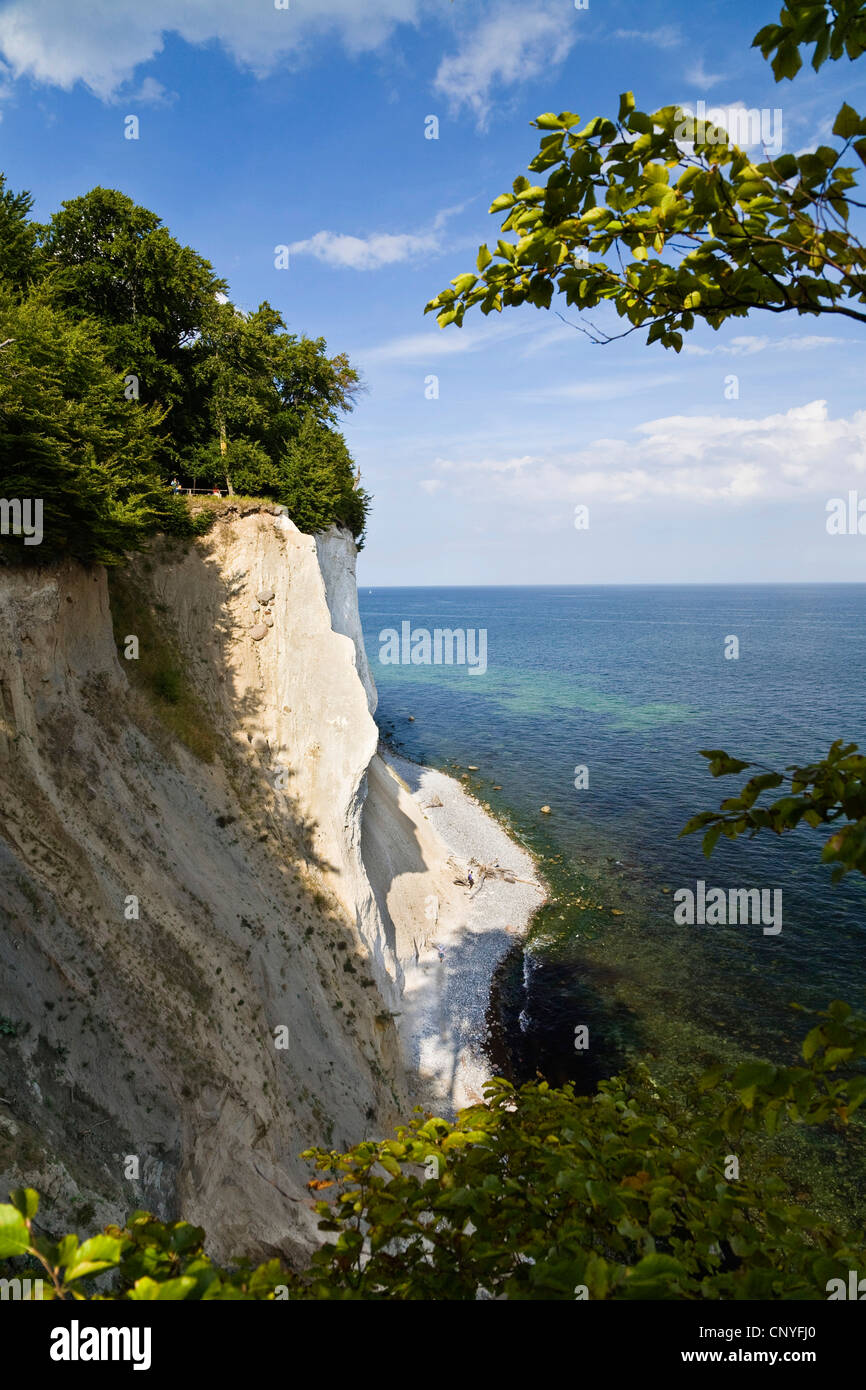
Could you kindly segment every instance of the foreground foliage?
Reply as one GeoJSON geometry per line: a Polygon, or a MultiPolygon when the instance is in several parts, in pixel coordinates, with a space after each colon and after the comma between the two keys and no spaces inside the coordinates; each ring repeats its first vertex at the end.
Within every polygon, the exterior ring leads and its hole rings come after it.
{"type": "Polygon", "coordinates": [[[757,1135],[774,1135],[784,1123],[849,1127],[866,1094],[866,1021],[838,1002],[818,1019],[803,1043],[801,1065],[787,1067],[748,1061],[730,1075],[709,1071],[687,1105],[660,1095],[646,1070],[601,1084],[593,1097],[538,1082],[516,1089],[501,1079],[487,1084],[485,1103],[461,1112],[455,1123],[419,1115],[387,1141],[361,1143],[347,1153],[310,1150],[320,1176],[310,1181],[325,1241],[302,1276],[280,1268],[279,1262],[219,1270],[203,1252],[204,1232],[183,1222],[163,1224],[142,1211],[81,1245],[73,1234],[56,1243],[36,1234],[37,1194],[20,1190],[0,1212],[0,1259],[29,1258],[28,1275],[43,1273],[45,1298],[405,1300],[544,1299],[824,1299],[828,1281],[864,1267],[866,1249],[860,1237],[833,1228],[787,1196],[785,1185],[758,1151],[757,1135]],[[111,1286],[95,1292],[93,1276],[111,1274],[111,1286]]]}
{"type": "Polygon", "coordinates": [[[688,822],[680,834],[687,835],[704,829],[703,849],[708,858],[721,835],[734,840],[744,833],[753,836],[766,829],[780,836],[804,823],[814,829],[827,828],[833,830],[822,851],[822,862],[834,864],[834,882],[853,870],[866,874],[866,758],[855,743],[845,743],[840,739],[833,742],[827,757],[805,765],[790,765],[783,774],[756,763],[740,760],[721,750],[703,750],[701,755],[709,760],[709,769],[714,777],[738,774],[754,767],[759,769],[745,784],[739,794],[722,801],[720,811],[700,812],[688,822]],[[787,785],[787,793],[768,804],[757,804],[763,793],[787,785]]]}

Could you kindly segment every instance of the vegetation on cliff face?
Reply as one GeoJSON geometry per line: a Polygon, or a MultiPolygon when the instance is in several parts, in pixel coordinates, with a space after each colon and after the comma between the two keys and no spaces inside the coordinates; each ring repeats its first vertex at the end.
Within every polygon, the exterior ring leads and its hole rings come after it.
{"type": "Polygon", "coordinates": [[[115,565],[154,530],[194,536],[199,526],[167,487],[175,474],[183,485],[242,492],[282,503],[301,528],[346,527],[360,541],[369,504],[336,423],[352,407],[360,383],[345,354],[329,357],[324,340],[289,334],[279,313],[266,303],[245,315],[225,298],[226,285],[202,256],[175,241],[156,215],[115,190],[99,188],[65,203],[45,226],[30,220],[31,196],[9,190],[0,175],[0,469],[4,499],[40,503],[42,540],[29,546],[9,528],[0,538],[0,556],[37,562],[64,557],[115,565]]]}
{"type": "Polygon", "coordinates": [[[276,1261],[221,1270],[203,1253],[204,1232],[183,1222],[162,1224],[143,1211],[81,1244],[75,1234],[54,1242],[36,1234],[37,1195],[19,1190],[0,1211],[0,1255],[43,1282],[42,1297],[133,1299],[473,1300],[480,1296],[518,1300],[631,1299],[826,1299],[833,1280],[846,1280],[866,1259],[862,1234],[837,1230],[787,1197],[784,1183],[755,1151],[756,1134],[775,1134],[784,1123],[847,1126],[866,1096],[866,1078],[856,1065],[866,1054],[866,1021],[838,1002],[818,1019],[803,1043],[801,1066],[777,1068],[760,1062],[743,1065],[731,1076],[706,1073],[687,1107],[658,1093],[647,1071],[601,1084],[595,1096],[575,1096],[570,1085],[556,1090],[541,1081],[516,1090],[503,1080],[488,1083],[485,1103],[463,1111],[454,1123],[419,1115],[390,1141],[360,1143],[347,1153],[310,1151],[321,1176],[310,1180],[325,1241],[302,1274],[285,1269],[276,1261]],[[98,1273],[112,1276],[100,1289],[91,1280],[98,1273]]]}

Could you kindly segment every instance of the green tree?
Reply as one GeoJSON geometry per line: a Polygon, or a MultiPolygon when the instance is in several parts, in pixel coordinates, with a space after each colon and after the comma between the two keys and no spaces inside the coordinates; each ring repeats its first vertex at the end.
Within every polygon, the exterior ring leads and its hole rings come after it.
{"type": "Polygon", "coordinates": [[[344,355],[329,358],[324,340],[290,335],[281,316],[267,301],[247,315],[228,302],[214,305],[195,349],[195,385],[202,401],[203,439],[191,456],[198,476],[234,490],[276,498],[287,505],[297,524],[305,530],[321,530],[335,522],[361,536],[368,503],[364,494],[355,487],[352,462],[344,438],[333,429],[340,413],[351,410],[359,387],[358,376],[344,355]]]}
{"type": "Polygon", "coordinates": [[[37,279],[40,271],[40,259],[37,242],[37,227],[29,218],[33,200],[28,192],[13,193],[7,186],[5,176],[0,173],[0,281],[19,294],[24,293],[30,284],[37,279]]]}
{"type": "Polygon", "coordinates": [[[0,376],[0,464],[5,498],[38,500],[42,508],[44,538],[39,546],[26,547],[22,537],[10,534],[0,538],[4,556],[32,561],[70,557],[86,562],[117,563],[172,512],[171,502],[160,483],[157,458],[161,412],[125,398],[123,380],[108,362],[97,324],[83,318],[76,323],[35,297],[20,302],[10,289],[0,289],[0,342],[4,343],[0,376]]]}
{"type": "Polygon", "coordinates": [[[282,468],[283,477],[279,497],[299,529],[312,533],[320,532],[333,524],[349,529],[360,549],[370,500],[358,483],[349,451],[341,434],[319,421],[310,411],[296,438],[287,445],[282,468]]]}
{"type": "Polygon", "coordinates": [[[835,741],[826,757],[806,766],[791,765],[782,772],[732,757],[722,750],[701,750],[714,777],[736,775],[753,767],[757,769],[738,794],[724,800],[719,811],[701,812],[690,820],[680,834],[689,835],[703,829],[703,850],[708,858],[722,834],[731,841],[746,833],[752,836],[766,830],[781,836],[794,830],[803,823],[815,829],[831,829],[822,851],[822,862],[834,864],[834,882],[853,870],[866,874],[866,757],[859,753],[858,744],[835,741]],[[786,785],[785,794],[768,803],[758,804],[764,793],[786,785]]]}
{"type": "Polygon", "coordinates": [[[171,236],[159,217],[116,190],[96,187],[84,196],[67,201],[42,230],[41,241],[53,304],[76,319],[89,318],[99,321],[111,363],[121,373],[139,377],[141,399],[168,409],[186,398],[192,361],[188,351],[214,303],[216,295],[227,288],[206,259],[171,236]]]}

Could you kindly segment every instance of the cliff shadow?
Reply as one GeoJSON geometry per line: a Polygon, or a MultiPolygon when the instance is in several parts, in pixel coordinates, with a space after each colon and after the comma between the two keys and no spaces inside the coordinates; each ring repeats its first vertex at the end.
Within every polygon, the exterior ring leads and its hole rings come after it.
{"type": "MultiPolygon", "coordinates": [[[[111,612],[121,664],[164,728],[206,765],[219,759],[226,768],[235,798],[253,819],[266,819],[270,830],[286,835],[302,860],[322,872],[333,868],[315,849],[317,822],[306,814],[290,785],[297,770],[273,765],[265,739],[255,740],[249,729],[262,722],[266,707],[262,692],[247,682],[241,690],[233,677],[238,649],[246,642],[253,644],[252,629],[236,615],[238,593],[247,585],[245,573],[226,574],[214,560],[215,542],[206,538],[190,543],[159,537],[143,555],[134,557],[127,570],[110,574],[111,612]],[[124,661],[124,644],[129,633],[139,636],[139,660],[124,661]],[[245,736],[251,755],[245,759],[237,735],[245,736]]],[[[217,824],[221,829],[229,820],[218,816],[217,824]]]]}

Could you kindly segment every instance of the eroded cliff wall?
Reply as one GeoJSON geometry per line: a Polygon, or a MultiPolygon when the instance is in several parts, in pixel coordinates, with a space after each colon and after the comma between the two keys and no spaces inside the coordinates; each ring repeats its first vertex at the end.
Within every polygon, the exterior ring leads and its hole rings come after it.
{"type": "Polygon", "coordinates": [[[312,1143],[346,1145],[387,1128],[407,1106],[413,1080],[404,1071],[392,1016],[399,1008],[402,966],[443,915],[458,913],[447,855],[416,806],[376,755],[375,692],[359,637],[352,540],[336,531],[314,540],[285,518],[263,510],[224,518],[196,544],[161,541],[110,586],[105,572],[74,567],[0,571],[0,1191],[23,1182],[41,1189],[51,1226],[92,1228],[137,1206],[204,1224],[217,1257],[270,1250],[297,1253],[313,1240],[314,1223],[300,1151],[312,1143]]]}

